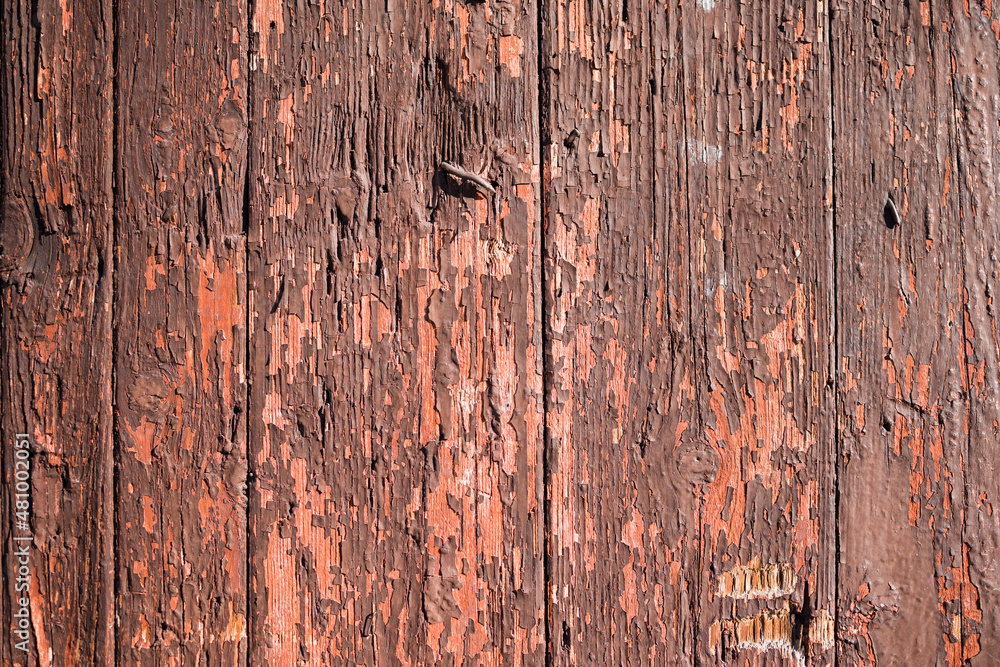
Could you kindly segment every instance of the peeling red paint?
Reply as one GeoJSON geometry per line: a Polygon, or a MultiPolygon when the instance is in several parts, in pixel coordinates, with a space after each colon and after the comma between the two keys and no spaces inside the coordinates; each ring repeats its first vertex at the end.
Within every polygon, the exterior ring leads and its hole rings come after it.
{"type": "MultiPolygon", "coordinates": [[[[991,0],[948,5],[796,4],[575,0],[346,4],[100,4],[8,2],[3,216],[0,220],[0,313],[4,330],[1,432],[31,434],[32,664],[452,664],[914,664],[985,665],[1000,649],[1000,513],[995,513],[1000,349],[994,317],[1000,145],[997,112],[1000,19],[991,0]]],[[[20,665],[7,642],[0,662],[20,665]]]]}

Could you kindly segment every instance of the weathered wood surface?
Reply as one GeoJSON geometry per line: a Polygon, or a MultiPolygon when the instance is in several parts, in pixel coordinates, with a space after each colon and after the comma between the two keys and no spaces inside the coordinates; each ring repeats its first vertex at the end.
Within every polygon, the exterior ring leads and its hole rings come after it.
{"type": "Polygon", "coordinates": [[[702,472],[695,458],[706,453],[690,436],[675,444],[696,411],[691,405],[691,355],[687,201],[684,180],[683,107],[678,104],[683,88],[678,8],[652,3],[584,3],[555,1],[544,4],[543,24],[549,26],[542,53],[548,105],[544,112],[544,196],[547,470],[548,490],[549,648],[553,664],[634,664],[674,662],[695,651],[699,515],[695,485],[702,472]]]}
{"type": "Polygon", "coordinates": [[[243,2],[147,1],[132,2],[117,16],[115,300],[116,546],[117,662],[142,665],[241,664],[246,656],[246,333],[247,299],[244,223],[244,190],[247,147],[247,14],[243,2]]]}
{"type": "Polygon", "coordinates": [[[551,77],[545,247],[552,381],[548,393],[553,653],[558,664],[733,664],[762,650],[822,665],[832,657],[834,566],[832,308],[832,236],[830,231],[829,78],[824,15],[809,7],[701,2],[682,5],[553,2],[549,8],[551,77]],[[565,142],[576,127],[581,138],[565,142]]]}
{"type": "Polygon", "coordinates": [[[544,661],[541,348],[536,17],[531,2],[494,3],[358,3],[325,14],[320,5],[257,4],[254,14],[250,227],[250,453],[251,663],[260,665],[323,664],[540,664],[544,661]],[[444,172],[443,160],[495,182],[495,195],[444,172]]]}
{"type": "Polygon", "coordinates": [[[1000,12],[980,0],[911,3],[613,0],[370,2],[5,2],[0,250],[0,405],[3,665],[590,664],[990,665],[1000,663],[1000,484],[997,480],[1000,367],[993,298],[1000,289],[1000,12]],[[31,532],[30,652],[16,649],[17,537],[31,532]],[[16,522],[17,433],[31,444],[29,532],[16,522]]]}
{"type": "Polygon", "coordinates": [[[859,167],[837,172],[839,326],[840,513],[839,635],[844,660],[864,664],[876,658],[898,665],[909,657],[916,664],[943,664],[945,645],[961,654],[961,623],[952,635],[952,613],[960,613],[962,579],[967,579],[960,545],[965,473],[961,460],[967,456],[967,405],[961,398],[964,382],[962,249],[947,33],[926,26],[929,16],[915,3],[905,12],[855,6],[835,15],[833,27],[845,37],[834,44],[835,92],[836,157],[859,167]],[[937,598],[950,592],[943,615],[937,598]],[[903,220],[897,225],[892,207],[903,220]]]}
{"type": "MultiPolygon", "coordinates": [[[[1000,7],[988,2],[951,3],[940,18],[942,31],[948,32],[952,66],[955,133],[961,246],[963,327],[969,422],[956,421],[948,436],[967,441],[967,454],[955,461],[952,449],[948,467],[956,470],[956,487],[962,477],[957,473],[966,462],[964,493],[956,494],[961,509],[956,516],[956,529],[962,540],[951,539],[951,553],[935,560],[942,625],[950,630],[948,659],[953,665],[965,660],[974,665],[1000,664],[1000,512],[996,511],[1000,495],[1000,353],[995,297],[1000,291],[1000,67],[1000,7]],[[961,653],[953,646],[961,639],[961,653]]],[[[962,394],[949,393],[949,408],[961,410],[962,394]]],[[[950,228],[954,217],[943,223],[950,228]]]]}
{"type": "Polygon", "coordinates": [[[996,395],[998,364],[992,297],[997,279],[997,169],[997,10],[973,2],[846,7],[833,16],[834,106],[836,181],[840,464],[838,634],[843,664],[996,664],[1000,659],[997,585],[998,516],[992,514],[997,495],[996,395]]]}
{"type": "Polygon", "coordinates": [[[111,2],[43,2],[4,2],[2,12],[2,217],[0,231],[0,428],[3,456],[0,537],[2,541],[3,633],[0,655],[1,664],[114,665],[113,535],[112,344],[112,60],[114,36],[111,2]],[[30,474],[27,497],[17,496],[15,453],[20,434],[27,434],[30,474]],[[12,633],[21,598],[29,598],[30,631],[25,638],[12,633]],[[17,549],[29,544],[31,581],[28,592],[17,549]],[[25,639],[31,644],[27,653],[14,646],[25,639]],[[14,539],[34,535],[31,543],[14,539]]]}
{"type": "Polygon", "coordinates": [[[829,57],[825,3],[749,2],[737,4],[701,2],[683,17],[686,188],[689,201],[694,404],[697,408],[687,432],[717,463],[717,472],[701,493],[697,664],[832,663],[835,582],[834,371],[831,365],[834,309],[829,57]]]}

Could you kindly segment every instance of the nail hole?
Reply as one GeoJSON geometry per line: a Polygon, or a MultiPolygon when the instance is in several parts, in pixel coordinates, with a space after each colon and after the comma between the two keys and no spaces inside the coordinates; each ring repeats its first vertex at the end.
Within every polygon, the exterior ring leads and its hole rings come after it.
{"type": "Polygon", "coordinates": [[[891,230],[898,226],[901,221],[898,210],[891,196],[890,195],[887,199],[883,209],[883,217],[886,227],[891,230]]]}

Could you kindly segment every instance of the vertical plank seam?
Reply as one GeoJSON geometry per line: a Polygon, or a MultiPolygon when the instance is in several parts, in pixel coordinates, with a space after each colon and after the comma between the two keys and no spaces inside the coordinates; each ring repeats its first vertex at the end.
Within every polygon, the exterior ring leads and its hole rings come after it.
{"type": "Polygon", "coordinates": [[[110,25],[112,46],[111,109],[112,142],[111,151],[111,221],[112,237],[106,251],[111,252],[111,312],[109,318],[110,328],[108,332],[111,348],[110,372],[111,376],[111,400],[109,425],[111,429],[112,449],[110,461],[111,492],[110,525],[112,580],[112,594],[110,602],[111,646],[107,647],[114,665],[121,664],[119,652],[118,614],[117,605],[121,588],[119,561],[120,531],[118,512],[119,501],[119,464],[121,453],[121,442],[118,429],[117,402],[119,345],[118,337],[114,335],[116,311],[112,305],[116,303],[117,285],[119,279],[117,241],[121,236],[119,212],[120,164],[118,147],[120,143],[119,92],[119,69],[120,61],[118,31],[119,0],[111,0],[111,16],[110,25]]]}
{"type": "MultiPolygon", "coordinates": [[[[948,30],[948,54],[952,108],[948,125],[953,128],[953,145],[956,170],[956,192],[958,196],[959,214],[958,225],[961,249],[961,260],[960,264],[962,293],[959,297],[963,307],[960,323],[962,334],[962,359],[964,366],[960,375],[965,401],[966,416],[964,461],[968,462],[972,447],[972,428],[974,391],[972,385],[972,378],[969,372],[970,365],[967,321],[969,317],[967,272],[968,250],[964,230],[963,193],[972,198],[967,179],[963,178],[960,148],[963,133],[958,118],[960,112],[955,65],[954,50],[951,46],[952,32],[948,30]]],[[[970,505],[968,495],[969,479],[963,474],[963,504],[964,512],[960,526],[961,544],[961,558],[965,560],[966,526],[970,505]]],[[[961,616],[960,637],[960,651],[964,659],[966,642],[964,596],[958,595],[958,608],[961,616]]],[[[928,2],[928,10],[932,27],[934,24],[934,2],[928,2]]],[[[929,45],[933,57],[933,40],[929,45]]]]}
{"type": "MultiPolygon", "coordinates": [[[[694,310],[695,296],[694,255],[691,251],[692,233],[692,191],[690,185],[690,152],[691,140],[688,135],[688,115],[687,92],[688,70],[686,66],[684,4],[680,2],[676,4],[678,15],[677,21],[680,52],[680,71],[681,125],[684,187],[686,204],[684,214],[687,232],[688,256],[687,268],[688,276],[688,335],[692,356],[696,355],[695,342],[694,310]]],[[[699,603],[701,596],[702,547],[704,518],[703,514],[704,506],[703,498],[698,497],[696,514],[698,522],[696,529],[698,574],[695,580],[696,593],[691,598],[691,618],[693,624],[691,654],[694,667],[700,667],[699,639],[699,632],[701,627],[699,603]]],[[[705,432],[700,397],[702,384],[697,380],[698,360],[694,358],[691,371],[696,375],[692,379],[697,425],[697,437],[702,438],[705,432]]],[[[707,340],[702,362],[705,366],[703,372],[707,373],[707,340]]],[[[679,580],[679,585],[688,586],[686,581],[679,580]]]]}
{"type": "Polygon", "coordinates": [[[550,469],[551,441],[548,418],[552,405],[550,397],[550,381],[554,371],[550,346],[550,305],[548,295],[549,277],[547,267],[547,233],[549,228],[550,210],[549,188],[551,183],[550,165],[546,151],[551,142],[550,119],[550,88],[548,78],[551,72],[548,34],[545,20],[550,12],[549,0],[537,0],[536,7],[537,45],[537,95],[536,99],[540,182],[539,193],[539,229],[538,260],[540,264],[540,291],[542,371],[542,417],[543,539],[543,639],[545,646],[544,667],[551,667],[554,660],[552,641],[552,559],[551,473],[550,469]]]}
{"type": "MultiPolygon", "coordinates": [[[[832,334],[832,357],[827,364],[834,395],[833,437],[833,461],[831,466],[834,504],[833,512],[834,560],[832,589],[833,605],[833,665],[839,665],[840,591],[840,565],[841,561],[840,526],[840,472],[842,444],[840,427],[842,402],[840,389],[839,276],[839,252],[837,230],[837,188],[836,175],[837,165],[834,140],[835,132],[835,112],[834,79],[835,55],[833,44],[834,34],[832,30],[832,3],[827,3],[826,10],[827,53],[829,65],[828,80],[828,121],[827,125],[828,175],[830,182],[830,201],[828,219],[830,238],[830,270],[832,274],[833,299],[829,324],[832,334]]],[[[808,648],[809,637],[804,639],[808,648]]]]}
{"type": "Polygon", "coordinates": [[[254,376],[252,372],[252,345],[254,341],[251,296],[256,286],[251,283],[251,249],[249,235],[251,224],[251,168],[255,152],[254,113],[255,107],[255,76],[256,68],[252,66],[254,55],[254,35],[253,30],[254,0],[246,0],[246,34],[247,100],[245,109],[247,133],[246,139],[247,153],[244,166],[244,186],[242,215],[244,256],[245,295],[244,374],[246,385],[244,390],[245,454],[247,461],[247,482],[244,486],[245,572],[244,576],[246,627],[246,649],[243,662],[249,667],[253,654],[256,623],[252,616],[256,609],[252,584],[254,547],[253,549],[251,514],[253,507],[251,503],[251,485],[257,483],[253,456],[250,408],[254,376]]]}

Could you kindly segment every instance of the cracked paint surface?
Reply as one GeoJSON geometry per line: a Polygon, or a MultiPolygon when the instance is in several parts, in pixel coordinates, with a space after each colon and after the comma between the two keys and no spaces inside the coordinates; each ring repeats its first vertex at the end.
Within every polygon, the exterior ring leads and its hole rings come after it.
{"type": "Polygon", "coordinates": [[[382,6],[349,5],[329,13],[324,7],[258,6],[253,28],[260,33],[254,119],[261,129],[250,173],[254,196],[250,231],[251,277],[251,416],[251,475],[251,634],[261,638],[250,654],[254,664],[452,664],[465,658],[479,664],[539,664],[544,654],[541,431],[542,421],[537,121],[533,7],[519,3],[388,3],[382,6]],[[493,181],[498,194],[488,196],[437,168],[445,160],[493,181]]]}
{"type": "MultiPolygon", "coordinates": [[[[349,664],[992,665],[1000,652],[1000,516],[995,511],[1000,347],[996,332],[1000,21],[992,2],[879,3],[541,0],[216,3],[6,3],[3,216],[0,221],[1,432],[31,434],[32,665],[349,664]],[[495,196],[440,170],[442,160],[489,180],[495,196]]],[[[12,535],[5,493],[0,539],[12,535]]],[[[4,642],[0,663],[22,664],[4,642]]]]}

